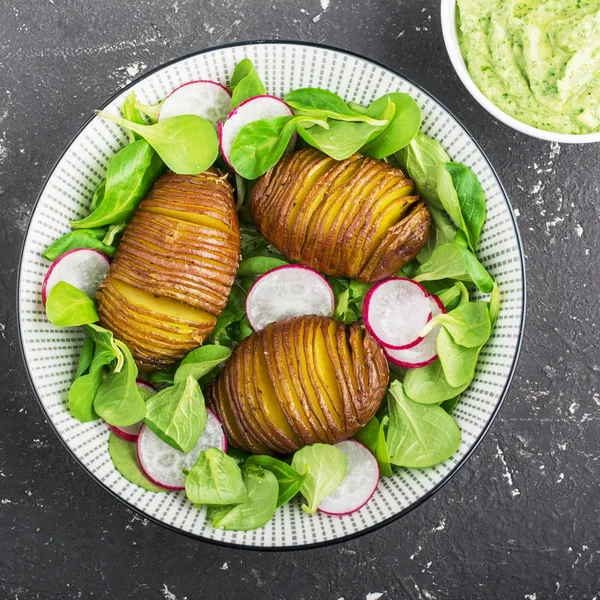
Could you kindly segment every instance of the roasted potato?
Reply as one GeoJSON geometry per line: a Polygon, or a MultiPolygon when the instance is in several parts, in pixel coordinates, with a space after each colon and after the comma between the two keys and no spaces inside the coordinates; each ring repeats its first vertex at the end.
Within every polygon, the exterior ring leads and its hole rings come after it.
{"type": "Polygon", "coordinates": [[[307,148],[285,157],[258,181],[252,192],[251,209],[255,224],[264,237],[288,258],[330,275],[341,276],[366,282],[373,282],[391,276],[416,256],[426,243],[429,234],[430,216],[427,207],[414,192],[414,184],[402,171],[381,161],[356,154],[343,161],[337,161],[312,148],[307,148]]]}
{"type": "Polygon", "coordinates": [[[225,176],[214,168],[198,175],[177,175],[169,171],[158,180],[127,226],[107,277],[97,293],[98,309],[101,324],[114,332],[115,336],[127,344],[141,370],[153,370],[167,366],[201,344],[214,327],[217,317],[225,306],[238,267],[240,248],[239,229],[233,199],[233,191],[225,176]]]}
{"type": "Polygon", "coordinates": [[[276,322],[244,339],[235,349],[222,372],[205,391],[207,403],[221,418],[229,441],[237,448],[256,454],[288,454],[315,442],[336,443],[352,436],[370,420],[380,406],[389,382],[388,365],[382,349],[366,331],[356,324],[349,327],[328,317],[304,316],[276,322]]]}

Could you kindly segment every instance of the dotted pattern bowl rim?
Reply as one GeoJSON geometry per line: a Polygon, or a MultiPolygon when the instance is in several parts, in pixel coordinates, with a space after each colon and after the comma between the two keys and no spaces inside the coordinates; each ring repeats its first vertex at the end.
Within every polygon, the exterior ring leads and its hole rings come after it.
{"type": "Polygon", "coordinates": [[[21,354],[30,385],[47,422],[76,463],[100,486],[128,508],[155,523],[192,539],[224,547],[247,550],[262,551],[303,550],[322,547],[351,540],[376,530],[406,515],[430,498],[446,484],[468,460],[488,432],[503,403],[515,372],[522,344],[526,310],[526,273],[523,247],[514,212],[502,183],[488,158],[470,132],[445,105],[419,85],[396,70],[378,61],[351,51],[324,44],[291,40],[252,40],[244,42],[229,43],[194,51],[161,64],[136,78],[120,89],[102,104],[102,110],[120,95],[140,82],[166,67],[202,54],[243,46],[278,45],[304,46],[337,53],[367,62],[405,80],[448,113],[469,137],[486,162],[504,197],[514,230],[518,253],[521,281],[521,310],[519,326],[512,363],[496,405],[479,435],[450,472],[431,489],[394,515],[366,528],[338,537],[316,542],[288,545],[259,546],[246,544],[239,544],[213,539],[181,529],[145,512],[120,496],[87,468],[63,438],[48,413],[37,390],[25,355],[20,305],[21,276],[26,244],[32,220],[41,198],[58,165],[82,132],[95,119],[94,114],[79,128],[53,165],[33,205],[23,240],[18,267],[16,293],[18,337],[21,354]]]}

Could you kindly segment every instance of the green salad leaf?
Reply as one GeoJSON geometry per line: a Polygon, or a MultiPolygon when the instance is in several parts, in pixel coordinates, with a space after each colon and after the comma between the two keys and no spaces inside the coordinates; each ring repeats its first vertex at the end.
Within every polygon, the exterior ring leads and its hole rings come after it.
{"type": "Polygon", "coordinates": [[[439,246],[453,242],[456,234],[456,230],[450,222],[444,212],[430,205],[428,208],[431,218],[431,223],[429,235],[426,245],[417,256],[417,261],[422,264],[427,262],[430,258],[435,249],[439,246]]]}
{"type": "Polygon", "coordinates": [[[78,362],[77,368],[74,377],[76,379],[88,371],[93,360],[94,352],[95,347],[94,342],[90,337],[86,337],[83,343],[78,362]]]}
{"type": "Polygon", "coordinates": [[[294,454],[292,461],[292,468],[299,473],[308,476],[299,490],[304,497],[307,503],[302,505],[302,510],[310,514],[315,513],[324,497],[334,492],[342,482],[346,474],[347,459],[339,449],[330,445],[317,443],[312,445],[303,447],[294,454]]]}
{"type": "Polygon", "coordinates": [[[42,256],[48,260],[53,261],[63,254],[73,249],[88,248],[100,251],[110,257],[114,255],[116,248],[105,244],[103,240],[106,234],[106,229],[82,229],[80,230],[72,231],[59,238],[54,242],[43,252],[42,256]]]}
{"type": "Polygon", "coordinates": [[[238,269],[237,275],[242,277],[247,276],[252,277],[264,274],[265,273],[278,267],[290,264],[278,258],[267,256],[254,256],[249,258],[248,258],[241,261],[238,269]]]}
{"type": "Polygon", "coordinates": [[[431,138],[419,131],[415,136],[412,141],[394,155],[401,167],[413,180],[420,195],[429,205],[439,209],[443,209],[437,190],[439,165],[450,162],[450,158],[444,148],[438,141],[431,138]]]}
{"type": "Polygon", "coordinates": [[[411,400],[404,392],[403,385],[398,381],[394,381],[390,387],[388,396],[389,412],[389,424],[387,436],[387,446],[391,463],[399,466],[411,468],[424,468],[433,466],[444,461],[454,454],[459,449],[461,436],[459,428],[453,418],[440,406],[420,404],[411,400]]]}
{"type": "Polygon", "coordinates": [[[306,480],[307,475],[301,475],[289,465],[282,461],[269,456],[261,455],[251,455],[245,461],[244,465],[258,465],[273,473],[277,479],[278,487],[278,497],[276,506],[279,507],[291,500],[299,491],[306,480]]]}
{"type": "Polygon", "coordinates": [[[266,90],[251,60],[246,58],[239,62],[236,66],[232,75],[231,82],[231,109],[233,110],[243,102],[248,99],[257,96],[266,94],[266,90]]]}
{"type": "Polygon", "coordinates": [[[195,465],[186,476],[185,489],[188,499],[196,505],[218,506],[239,504],[248,500],[248,495],[242,479],[242,474],[240,468],[235,460],[216,448],[210,448],[201,452],[195,465]]]}
{"type": "Polygon", "coordinates": [[[97,115],[120,125],[138,134],[148,142],[160,157],[167,167],[176,173],[185,174],[198,174],[211,167],[218,155],[218,139],[214,126],[207,120],[196,115],[181,115],[165,119],[151,125],[142,125],[125,119],[117,115],[103,111],[97,111],[97,115]]]}
{"type": "Polygon", "coordinates": [[[103,366],[110,365],[113,361],[117,361],[113,371],[118,373],[121,369],[124,363],[125,358],[111,331],[94,324],[84,325],[84,331],[88,339],[92,341],[94,345],[94,352],[93,359],[90,366],[90,371],[94,371],[103,366]]]}
{"type": "Polygon", "coordinates": [[[124,147],[111,158],[108,165],[104,194],[100,203],[91,214],[83,219],[70,223],[74,229],[95,228],[129,220],[133,215],[142,199],[146,196],[155,182],[165,169],[162,161],[150,145],[144,140],[139,140],[124,147]]]}
{"type": "MultiPolygon", "coordinates": [[[[123,107],[123,115],[125,119],[141,125],[145,125],[147,124],[136,105],[137,101],[136,96],[134,91],[131,91],[125,100],[123,107]]],[[[129,131],[130,142],[132,143],[140,138],[139,134],[132,131],[129,131]]]]}
{"type": "Polygon", "coordinates": [[[231,356],[231,350],[227,347],[215,345],[204,345],[190,352],[181,362],[174,375],[174,383],[176,384],[184,381],[190,376],[197,380],[202,378],[220,364],[231,356]]]}
{"type": "Polygon", "coordinates": [[[127,426],[132,425],[142,420],[146,413],[146,404],[140,393],[136,383],[138,369],[127,346],[117,339],[115,343],[123,355],[124,359],[123,368],[118,372],[112,371],[104,378],[94,398],[93,407],[97,414],[109,424],[117,426],[127,426]]]}
{"type": "Polygon", "coordinates": [[[116,469],[123,477],[132,483],[148,491],[158,493],[168,491],[151,482],[144,474],[137,458],[136,443],[127,441],[119,437],[112,432],[109,437],[108,448],[109,454],[116,469]]]}
{"type": "Polygon", "coordinates": [[[207,415],[203,396],[198,382],[192,375],[188,375],[186,379],[160,391],[149,399],[144,420],[145,424],[161,439],[174,448],[183,452],[190,452],[197,443],[205,427],[207,415]]]}
{"type": "Polygon", "coordinates": [[[381,475],[387,477],[393,474],[391,467],[387,449],[385,431],[389,422],[389,417],[386,415],[381,418],[381,423],[376,415],[367,423],[368,424],[353,437],[355,439],[365,445],[374,455],[377,459],[381,475]]]}
{"type": "Polygon", "coordinates": [[[89,209],[89,213],[93,213],[101,203],[104,197],[105,190],[106,186],[106,178],[100,182],[100,183],[96,188],[93,194],[89,209]]]}
{"type": "Polygon", "coordinates": [[[99,418],[93,406],[95,397],[103,379],[103,369],[100,368],[87,374],[77,377],[71,386],[68,397],[68,405],[72,416],[81,422],[88,422],[96,420],[99,418]]]}
{"type": "Polygon", "coordinates": [[[447,381],[452,387],[459,388],[469,385],[473,379],[478,358],[481,346],[471,347],[465,347],[456,343],[446,328],[442,327],[438,334],[436,347],[439,360],[442,366],[447,381]]]}
{"type": "Polygon", "coordinates": [[[69,327],[82,325],[97,322],[99,319],[93,300],[82,291],[70,284],[64,281],[59,281],[50,291],[46,300],[46,313],[49,321],[59,327],[69,327]]]}
{"type": "Polygon", "coordinates": [[[375,100],[368,108],[365,114],[370,117],[376,118],[381,115],[389,100],[395,107],[394,115],[385,130],[372,141],[368,143],[360,149],[361,154],[375,158],[382,159],[395,153],[410,143],[418,132],[421,124],[421,112],[419,106],[412,97],[404,93],[389,93],[375,100]]]}
{"type": "Polygon", "coordinates": [[[276,508],[278,496],[278,486],[277,479],[273,473],[257,465],[242,465],[242,478],[247,491],[247,500],[239,504],[231,506],[212,506],[208,508],[207,517],[215,528],[237,531],[244,531],[256,529],[266,524],[274,515],[276,508]]]}
{"type": "Polygon", "coordinates": [[[460,387],[454,387],[447,380],[441,362],[437,360],[424,367],[413,369],[408,369],[404,378],[404,389],[407,395],[414,401],[423,404],[438,404],[454,397],[458,395],[465,390],[468,384],[460,387]]]}

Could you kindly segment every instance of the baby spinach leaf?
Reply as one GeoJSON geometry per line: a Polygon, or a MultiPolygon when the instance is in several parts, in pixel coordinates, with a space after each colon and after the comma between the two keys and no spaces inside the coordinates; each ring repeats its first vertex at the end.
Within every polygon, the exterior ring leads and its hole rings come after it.
{"type": "Polygon", "coordinates": [[[431,225],[428,239],[426,245],[417,256],[418,262],[422,264],[429,260],[434,250],[439,246],[453,242],[456,233],[456,229],[452,225],[443,211],[437,209],[433,206],[428,207],[431,218],[431,225]]]}
{"type": "Polygon", "coordinates": [[[87,336],[83,343],[78,362],[77,368],[74,376],[74,380],[78,378],[82,375],[87,372],[92,362],[94,354],[94,341],[87,336]]]}
{"type": "Polygon", "coordinates": [[[234,459],[238,465],[242,465],[245,461],[245,460],[251,456],[250,454],[242,450],[236,448],[230,445],[227,450],[227,455],[234,459]]]}
{"type": "Polygon", "coordinates": [[[98,110],[96,114],[138,134],[150,144],[168,167],[176,173],[185,174],[196,174],[201,173],[212,166],[218,155],[218,138],[214,127],[209,121],[196,115],[181,115],[162,120],[152,125],[141,125],[125,119],[117,115],[98,110]]]}
{"type": "Polygon", "coordinates": [[[210,448],[201,452],[195,465],[186,476],[185,489],[188,499],[195,504],[214,506],[233,505],[247,501],[248,495],[242,479],[242,474],[240,468],[235,460],[216,448],[210,448]]]}
{"type": "Polygon", "coordinates": [[[247,490],[248,499],[244,502],[233,506],[208,507],[207,516],[214,527],[227,530],[244,531],[256,529],[266,524],[274,515],[276,508],[278,496],[278,484],[275,475],[271,472],[257,465],[243,465],[242,470],[242,478],[247,490]]]}
{"type": "Polygon", "coordinates": [[[94,301],[82,291],[70,284],[64,281],[60,281],[51,289],[46,301],[46,313],[49,321],[59,327],[66,327],[77,326],[97,322],[99,319],[95,308],[94,301]]]}
{"type": "Polygon", "coordinates": [[[495,325],[499,314],[501,300],[499,288],[497,282],[495,282],[491,293],[489,304],[489,318],[492,329],[495,325]]]}
{"type": "Polygon", "coordinates": [[[444,279],[455,279],[475,283],[483,293],[488,293],[492,290],[494,281],[474,255],[468,249],[453,243],[437,246],[428,260],[419,267],[414,277],[415,280],[420,282],[444,279]]]}
{"type": "Polygon", "coordinates": [[[159,383],[172,384],[174,380],[174,376],[176,371],[178,367],[178,364],[174,364],[164,369],[151,372],[147,374],[147,378],[149,382],[155,384],[159,383]]]}
{"type": "Polygon", "coordinates": [[[249,337],[254,331],[251,326],[248,318],[245,314],[239,322],[239,340],[240,342],[247,337],[249,337]]]}
{"type": "Polygon", "coordinates": [[[442,327],[438,334],[436,346],[440,363],[441,363],[446,379],[450,385],[456,388],[467,387],[473,379],[475,373],[475,369],[481,346],[467,348],[456,343],[445,327],[442,327]]]}
{"type": "Polygon", "coordinates": [[[261,176],[278,162],[288,146],[298,124],[305,123],[316,124],[324,128],[328,128],[327,122],[319,119],[303,116],[289,117],[285,116],[254,121],[247,124],[242,128],[236,137],[231,148],[230,159],[236,171],[246,179],[253,180],[261,176]]]}
{"type": "Polygon", "coordinates": [[[306,446],[295,453],[292,462],[292,468],[302,475],[308,475],[300,490],[307,503],[302,505],[302,510],[310,514],[315,513],[323,498],[336,490],[343,480],[346,474],[347,459],[339,449],[330,445],[317,443],[310,446],[306,446]]]}
{"type": "Polygon", "coordinates": [[[353,110],[345,103],[343,99],[336,94],[328,90],[308,87],[294,90],[287,94],[284,99],[287,104],[293,108],[295,113],[305,115],[317,117],[334,119],[338,121],[361,122],[369,124],[373,126],[384,126],[388,123],[383,121],[353,110]]]}
{"type": "MultiPolygon", "coordinates": [[[[123,115],[125,119],[143,125],[147,124],[136,105],[136,96],[134,91],[131,92],[126,99],[123,106],[123,115]]],[[[140,139],[139,135],[132,131],[129,131],[130,143],[140,139]]]]}
{"type": "Polygon", "coordinates": [[[216,345],[204,345],[190,352],[181,362],[174,376],[174,383],[176,384],[184,381],[190,376],[197,380],[201,378],[231,356],[231,350],[225,347],[216,345]]]}
{"type": "Polygon", "coordinates": [[[452,219],[465,234],[469,247],[476,252],[482,227],[485,221],[486,213],[485,194],[475,173],[465,165],[451,162],[441,164],[438,171],[437,193],[440,201],[452,219]]]}
{"type": "Polygon", "coordinates": [[[440,143],[419,131],[411,142],[397,152],[395,156],[404,172],[414,180],[418,192],[428,204],[439,209],[443,209],[437,190],[438,167],[443,163],[450,162],[450,158],[440,143]]]}
{"type": "Polygon", "coordinates": [[[380,472],[382,476],[391,476],[392,472],[388,455],[386,443],[385,430],[389,422],[389,418],[387,415],[382,418],[381,423],[376,416],[371,419],[364,428],[357,433],[353,438],[366,446],[375,456],[378,462],[380,472]]]}
{"type": "Polygon", "coordinates": [[[255,96],[264,95],[266,90],[251,60],[246,58],[237,64],[232,75],[231,82],[232,93],[231,102],[231,109],[234,110],[240,104],[246,100],[255,96]]]}
{"type": "Polygon", "coordinates": [[[379,98],[370,105],[365,114],[371,117],[377,118],[385,108],[388,100],[394,104],[395,110],[393,118],[383,132],[360,149],[361,154],[379,159],[392,155],[411,142],[419,130],[421,123],[421,111],[414,99],[407,94],[401,93],[390,93],[379,98]]]}
{"type": "Polygon", "coordinates": [[[456,343],[469,348],[480,346],[484,344],[489,338],[491,331],[488,308],[488,304],[484,302],[467,302],[459,306],[455,309],[445,314],[438,315],[427,324],[420,333],[423,337],[439,325],[443,325],[456,343]]]}
{"type": "Polygon", "coordinates": [[[111,158],[107,171],[107,181],[103,199],[99,206],[88,217],[71,223],[72,227],[76,229],[95,227],[99,227],[129,220],[135,212],[141,200],[145,197],[156,180],[162,173],[164,166],[157,154],[145,140],[139,140],[126,146],[111,158]]]}
{"type": "Polygon", "coordinates": [[[299,491],[308,476],[301,475],[285,462],[265,455],[253,455],[248,457],[244,464],[247,465],[258,465],[273,473],[277,479],[278,487],[278,495],[276,507],[282,506],[294,497],[299,491]]]}
{"type": "Polygon", "coordinates": [[[456,396],[466,389],[469,384],[459,387],[454,387],[446,379],[443,368],[439,360],[437,360],[424,367],[413,369],[408,369],[404,379],[404,389],[407,395],[414,401],[423,404],[438,404],[456,396]]]}
{"type": "Polygon", "coordinates": [[[255,256],[242,260],[239,266],[237,274],[239,276],[248,276],[252,277],[263,274],[275,268],[289,264],[288,262],[272,257],[255,256]]]}
{"type": "Polygon", "coordinates": [[[89,209],[90,214],[91,213],[96,210],[96,209],[101,203],[104,197],[105,190],[106,184],[106,179],[104,179],[96,188],[93,194],[89,209]]]}
{"type": "Polygon", "coordinates": [[[457,397],[452,398],[441,403],[440,406],[442,408],[449,414],[451,414],[458,403],[460,399],[460,395],[455,396],[457,397]]]}
{"type": "Polygon", "coordinates": [[[146,413],[146,404],[139,392],[136,382],[138,371],[137,367],[127,346],[117,339],[115,343],[123,355],[124,359],[123,368],[118,372],[112,371],[103,380],[94,399],[94,409],[107,423],[117,426],[125,426],[132,425],[143,419],[146,413]]]}
{"type": "Polygon", "coordinates": [[[437,294],[438,298],[442,303],[446,309],[446,310],[450,311],[456,308],[460,304],[462,296],[460,288],[456,285],[455,285],[437,294]]]}
{"type": "Polygon", "coordinates": [[[147,412],[144,419],[145,424],[164,441],[174,448],[183,452],[189,452],[194,448],[204,429],[207,415],[203,395],[197,380],[189,374],[186,379],[160,391],[147,402],[147,412]]]}
{"type": "Polygon", "coordinates": [[[117,246],[121,235],[127,227],[127,222],[120,222],[109,226],[107,233],[103,239],[103,243],[108,246],[117,246]]]}
{"type": "Polygon", "coordinates": [[[327,129],[320,127],[307,128],[301,124],[297,128],[298,134],[310,145],[318,149],[337,160],[344,160],[359,151],[361,147],[370,141],[387,126],[388,118],[393,118],[394,105],[390,102],[386,108],[387,112],[383,116],[382,125],[377,126],[364,122],[352,122],[340,120],[331,120],[327,129]]]}
{"type": "Polygon", "coordinates": [[[117,471],[130,482],[148,491],[157,493],[162,492],[166,492],[167,490],[156,485],[149,480],[144,474],[140,466],[137,456],[136,446],[135,442],[129,442],[119,437],[112,432],[109,437],[108,448],[108,452],[117,471]]]}
{"type": "Polygon", "coordinates": [[[105,365],[109,365],[116,359],[116,364],[113,370],[117,373],[121,371],[125,358],[121,350],[117,344],[112,332],[97,325],[92,324],[84,325],[84,330],[88,339],[92,340],[95,348],[92,362],[89,371],[93,371],[105,365]]]}
{"type": "Polygon", "coordinates": [[[108,256],[114,256],[116,249],[102,242],[106,234],[106,230],[102,229],[81,229],[83,230],[72,231],[59,238],[50,246],[45,250],[42,256],[48,260],[53,261],[66,252],[74,249],[83,248],[89,248],[97,250],[104,253],[108,256]]]}
{"type": "Polygon", "coordinates": [[[165,100],[163,100],[153,105],[149,105],[141,103],[136,101],[134,105],[135,109],[145,115],[149,120],[151,124],[157,123],[160,113],[160,111],[165,100]]]}
{"type": "Polygon", "coordinates": [[[390,417],[387,438],[387,445],[391,464],[411,468],[424,468],[439,464],[454,454],[459,449],[461,436],[460,431],[453,418],[443,409],[438,406],[420,404],[411,400],[404,392],[401,382],[393,382],[389,391],[388,398],[390,417]]]}
{"type": "Polygon", "coordinates": [[[87,422],[97,420],[99,417],[94,410],[93,406],[94,400],[103,378],[103,371],[101,368],[87,374],[77,377],[71,386],[69,391],[68,402],[70,411],[74,418],[81,422],[87,422]]]}

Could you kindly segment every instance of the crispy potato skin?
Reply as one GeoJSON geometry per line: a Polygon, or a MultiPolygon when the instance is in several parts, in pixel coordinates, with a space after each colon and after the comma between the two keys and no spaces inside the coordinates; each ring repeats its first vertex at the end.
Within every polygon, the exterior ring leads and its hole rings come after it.
{"type": "Polygon", "coordinates": [[[222,421],[228,438],[233,446],[251,453],[288,454],[314,442],[335,443],[351,437],[367,423],[377,411],[384,397],[389,381],[388,364],[381,347],[359,324],[348,326],[326,317],[304,316],[279,321],[244,339],[235,349],[222,372],[205,391],[208,406],[218,414],[222,421]],[[263,356],[268,368],[268,380],[259,382],[257,371],[263,356]]]}
{"type": "Polygon", "coordinates": [[[225,175],[214,168],[198,175],[180,175],[169,172],[160,177],[127,226],[107,277],[97,293],[98,309],[101,325],[113,331],[116,337],[127,343],[141,370],[153,370],[166,367],[200,345],[213,329],[217,317],[224,308],[239,265],[240,236],[232,189],[225,175]],[[204,319],[180,319],[168,314],[145,310],[113,286],[115,279],[158,298],[167,298],[207,313],[204,319]]]}
{"type": "Polygon", "coordinates": [[[258,181],[252,192],[251,211],[256,225],[261,234],[289,259],[311,267],[332,276],[340,276],[366,282],[374,282],[391,276],[415,257],[427,242],[430,225],[430,214],[425,204],[414,192],[414,183],[400,170],[382,161],[365,157],[357,154],[343,161],[336,161],[313,148],[306,148],[285,157],[258,181]]]}

